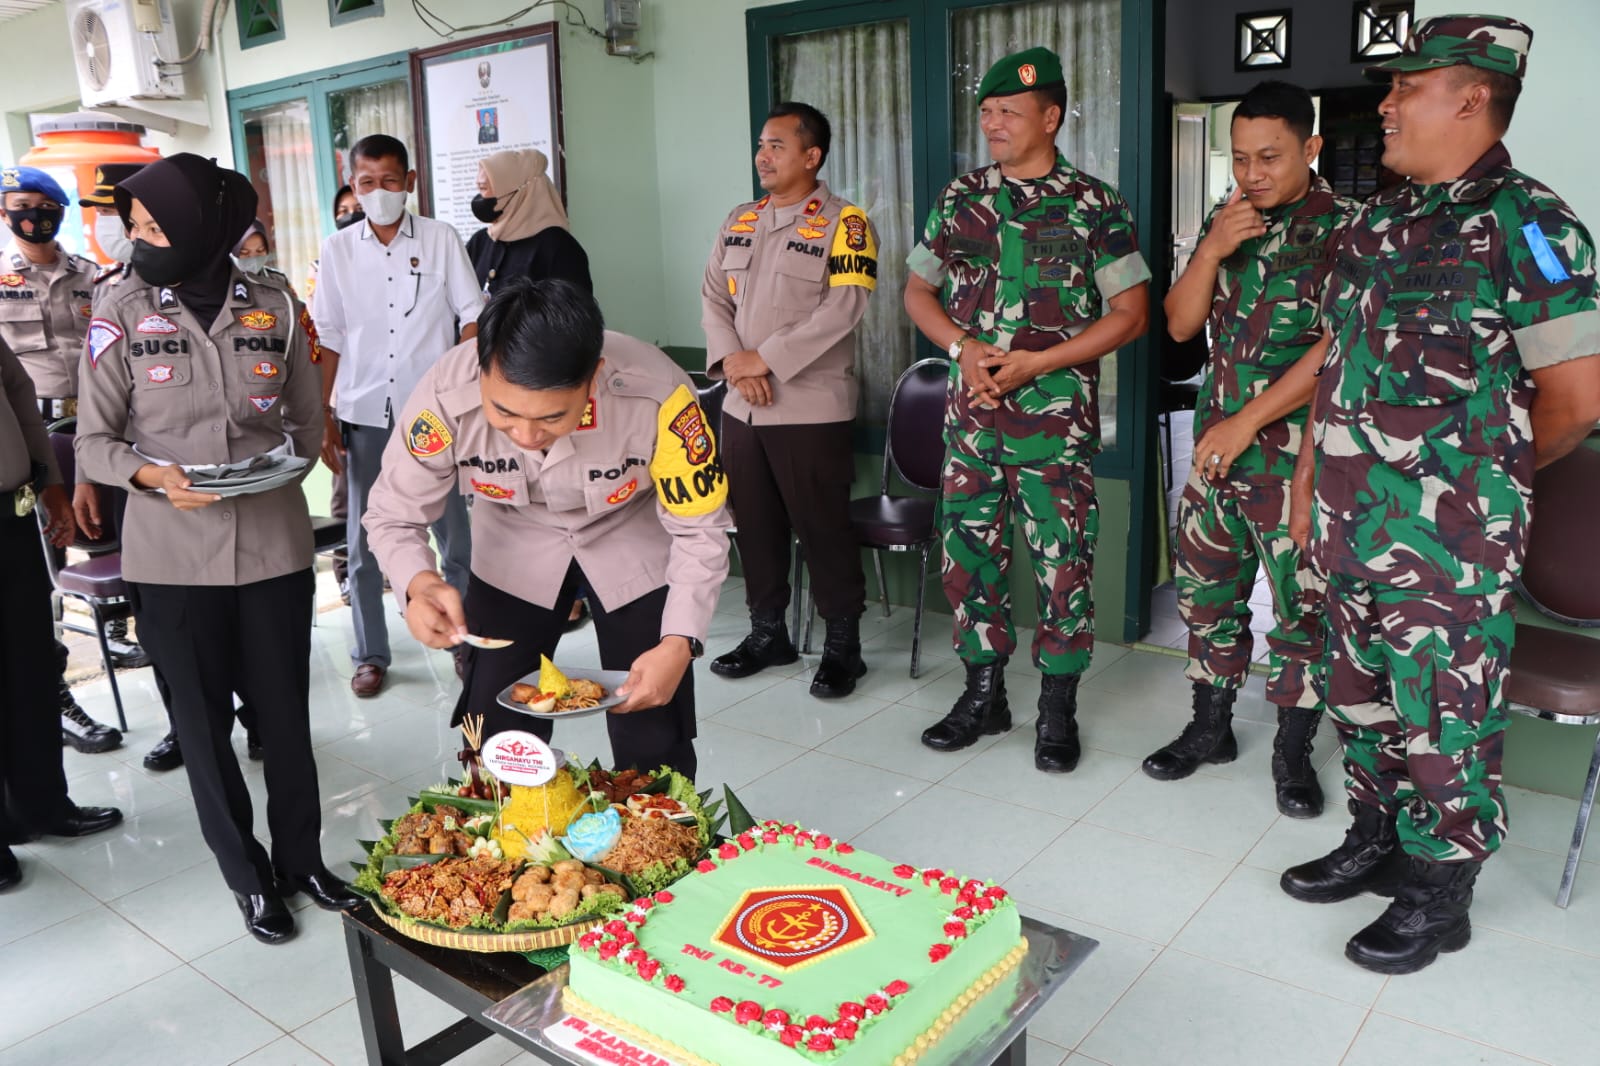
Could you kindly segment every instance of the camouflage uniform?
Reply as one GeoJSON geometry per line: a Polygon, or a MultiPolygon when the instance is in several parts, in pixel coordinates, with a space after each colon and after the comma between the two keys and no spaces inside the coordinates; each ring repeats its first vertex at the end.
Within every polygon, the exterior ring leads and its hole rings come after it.
{"type": "MultiPolygon", "coordinates": [[[[1307,412],[1302,408],[1266,426],[1231,465],[1226,481],[1212,481],[1195,468],[1179,502],[1173,566],[1180,613],[1189,628],[1189,680],[1235,690],[1245,682],[1252,656],[1249,599],[1259,565],[1265,567],[1273,596],[1275,625],[1267,639],[1271,649],[1267,699],[1280,707],[1322,708],[1313,676],[1323,656],[1322,585],[1288,535],[1289,488],[1307,412]]],[[[1263,393],[1296,363],[1320,337],[1317,312],[1338,232],[1349,220],[1358,205],[1334,194],[1325,180],[1314,176],[1308,194],[1298,202],[1264,212],[1268,232],[1241,245],[1218,269],[1208,323],[1212,349],[1193,423],[1195,440],[1263,393]]],[[[1209,233],[1215,210],[1203,230],[1209,233]]]]}
{"type": "MultiPolygon", "coordinates": [[[[1040,616],[1033,647],[1034,662],[1046,675],[1080,674],[1090,663],[1093,641],[1090,578],[1098,525],[1091,461],[1099,449],[1098,360],[1046,373],[1006,395],[994,410],[973,406],[953,361],[944,432],[949,451],[943,478],[943,586],[955,613],[955,648],[964,662],[975,666],[1007,659],[1016,646],[1006,576],[1012,539],[1012,510],[1018,511],[1033,563],[1040,616]]],[[[923,240],[908,257],[908,267],[929,284],[941,287],[941,300],[951,319],[974,337],[1008,351],[1041,351],[1075,335],[1102,315],[1102,301],[1150,279],[1150,271],[1139,251],[1130,210],[1112,187],[1073,168],[1059,154],[1049,175],[1025,182],[1003,179],[998,164],[966,174],[945,187],[926,224],[923,240]]]]}
{"type": "Polygon", "coordinates": [[[1376,196],[1363,207],[1338,247],[1322,310],[1332,341],[1318,385],[1315,433],[1317,474],[1312,559],[1327,575],[1331,639],[1328,701],[1338,718],[1351,794],[1357,802],[1393,813],[1405,852],[1433,862],[1480,861],[1499,847],[1507,826],[1500,777],[1505,718],[1503,684],[1514,635],[1510,588],[1523,563],[1534,465],[1531,371],[1600,351],[1600,315],[1592,239],[1567,205],[1545,186],[1515,169],[1498,142],[1457,181],[1432,185],[1407,184],[1376,196]]]}

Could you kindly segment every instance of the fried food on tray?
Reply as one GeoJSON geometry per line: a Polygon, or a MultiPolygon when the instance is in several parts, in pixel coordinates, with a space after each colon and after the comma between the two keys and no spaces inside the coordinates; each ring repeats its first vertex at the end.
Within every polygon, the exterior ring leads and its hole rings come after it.
{"type": "Polygon", "coordinates": [[[598,769],[589,772],[589,789],[603,793],[608,803],[620,803],[655,783],[655,776],[633,769],[610,771],[598,769]]]}
{"type": "Polygon", "coordinates": [[[678,859],[689,859],[699,852],[701,845],[697,827],[683,825],[661,819],[624,818],[618,841],[605,858],[605,865],[622,873],[631,875],[640,873],[656,862],[672,862],[678,859]]]}
{"type": "Polygon", "coordinates": [[[539,689],[535,686],[520,682],[513,685],[510,697],[513,702],[528,704],[536,701],[539,697],[539,689]]]}
{"type": "Polygon", "coordinates": [[[472,843],[472,837],[459,828],[467,820],[463,812],[452,806],[440,803],[432,812],[415,812],[406,815],[393,824],[392,831],[396,839],[395,855],[447,855],[464,856],[468,854],[472,843]]]}
{"type": "Polygon", "coordinates": [[[553,866],[535,865],[526,868],[516,879],[512,886],[512,903],[508,916],[509,921],[564,917],[577,907],[580,901],[599,893],[610,893],[625,901],[626,895],[621,886],[607,882],[601,871],[586,867],[578,860],[565,860],[553,866]]]}
{"type": "Polygon", "coordinates": [[[455,928],[464,927],[480,916],[492,915],[503,893],[512,886],[512,873],[516,864],[508,861],[479,858],[447,858],[434,863],[397,870],[385,877],[382,892],[405,914],[416,919],[447,924],[455,928]]]}

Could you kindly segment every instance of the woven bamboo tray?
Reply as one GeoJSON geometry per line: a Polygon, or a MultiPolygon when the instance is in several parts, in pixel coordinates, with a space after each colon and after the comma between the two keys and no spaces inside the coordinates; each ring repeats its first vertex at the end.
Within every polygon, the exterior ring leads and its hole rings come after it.
{"type": "Polygon", "coordinates": [[[599,925],[607,919],[592,919],[550,929],[505,933],[445,929],[425,923],[406,921],[386,913],[383,908],[375,905],[372,909],[379,918],[397,932],[412,939],[438,947],[484,953],[503,952],[526,952],[564,946],[573,942],[586,931],[599,925]]]}

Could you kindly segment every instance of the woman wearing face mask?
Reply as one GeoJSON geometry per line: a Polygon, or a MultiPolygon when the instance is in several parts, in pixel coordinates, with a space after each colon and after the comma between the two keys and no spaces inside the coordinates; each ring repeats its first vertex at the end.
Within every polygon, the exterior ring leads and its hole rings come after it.
{"type": "Polygon", "coordinates": [[[487,225],[468,241],[468,253],[485,293],[493,297],[508,282],[519,277],[568,280],[591,294],[593,290],[586,252],[569,231],[569,222],[558,192],[547,175],[548,161],[543,153],[532,149],[495,152],[480,163],[476,196],[472,202],[473,215],[487,225]]]}
{"type": "Polygon", "coordinates": [[[320,378],[290,293],[235,270],[228,254],[252,218],[258,198],[244,177],[195,155],[181,154],[152,163],[116,188],[116,202],[134,240],[132,263],[137,276],[104,302],[86,343],[77,456],[86,478],[132,490],[122,536],[122,571],[149,651],[173,692],[172,708],[201,828],[253,936],[267,944],[287,940],[295,929],[281,892],[306,891],[320,907],[340,910],[360,902],[323,864],[319,843],[320,811],[308,716],[312,539],[306,503],[298,481],[255,494],[224,497],[194,491],[183,465],[235,463],[284,448],[312,458],[321,446],[320,378]],[[265,750],[271,856],[253,836],[251,802],[230,742],[235,690],[252,706],[269,709],[258,722],[265,750]]]}

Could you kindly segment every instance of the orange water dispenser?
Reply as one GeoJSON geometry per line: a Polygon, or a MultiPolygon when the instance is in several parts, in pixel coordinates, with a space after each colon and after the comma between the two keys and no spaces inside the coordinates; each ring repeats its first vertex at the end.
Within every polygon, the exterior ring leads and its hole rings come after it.
{"type": "Polygon", "coordinates": [[[68,250],[92,256],[103,264],[111,260],[99,247],[93,236],[92,209],[77,209],[77,201],[95,189],[97,166],[107,163],[148,163],[160,158],[160,152],[141,143],[146,127],[106,114],[84,111],[51,116],[37,123],[34,134],[39,142],[20,158],[19,164],[43,169],[59,182],[71,199],[62,227],[61,242],[68,250]]]}

